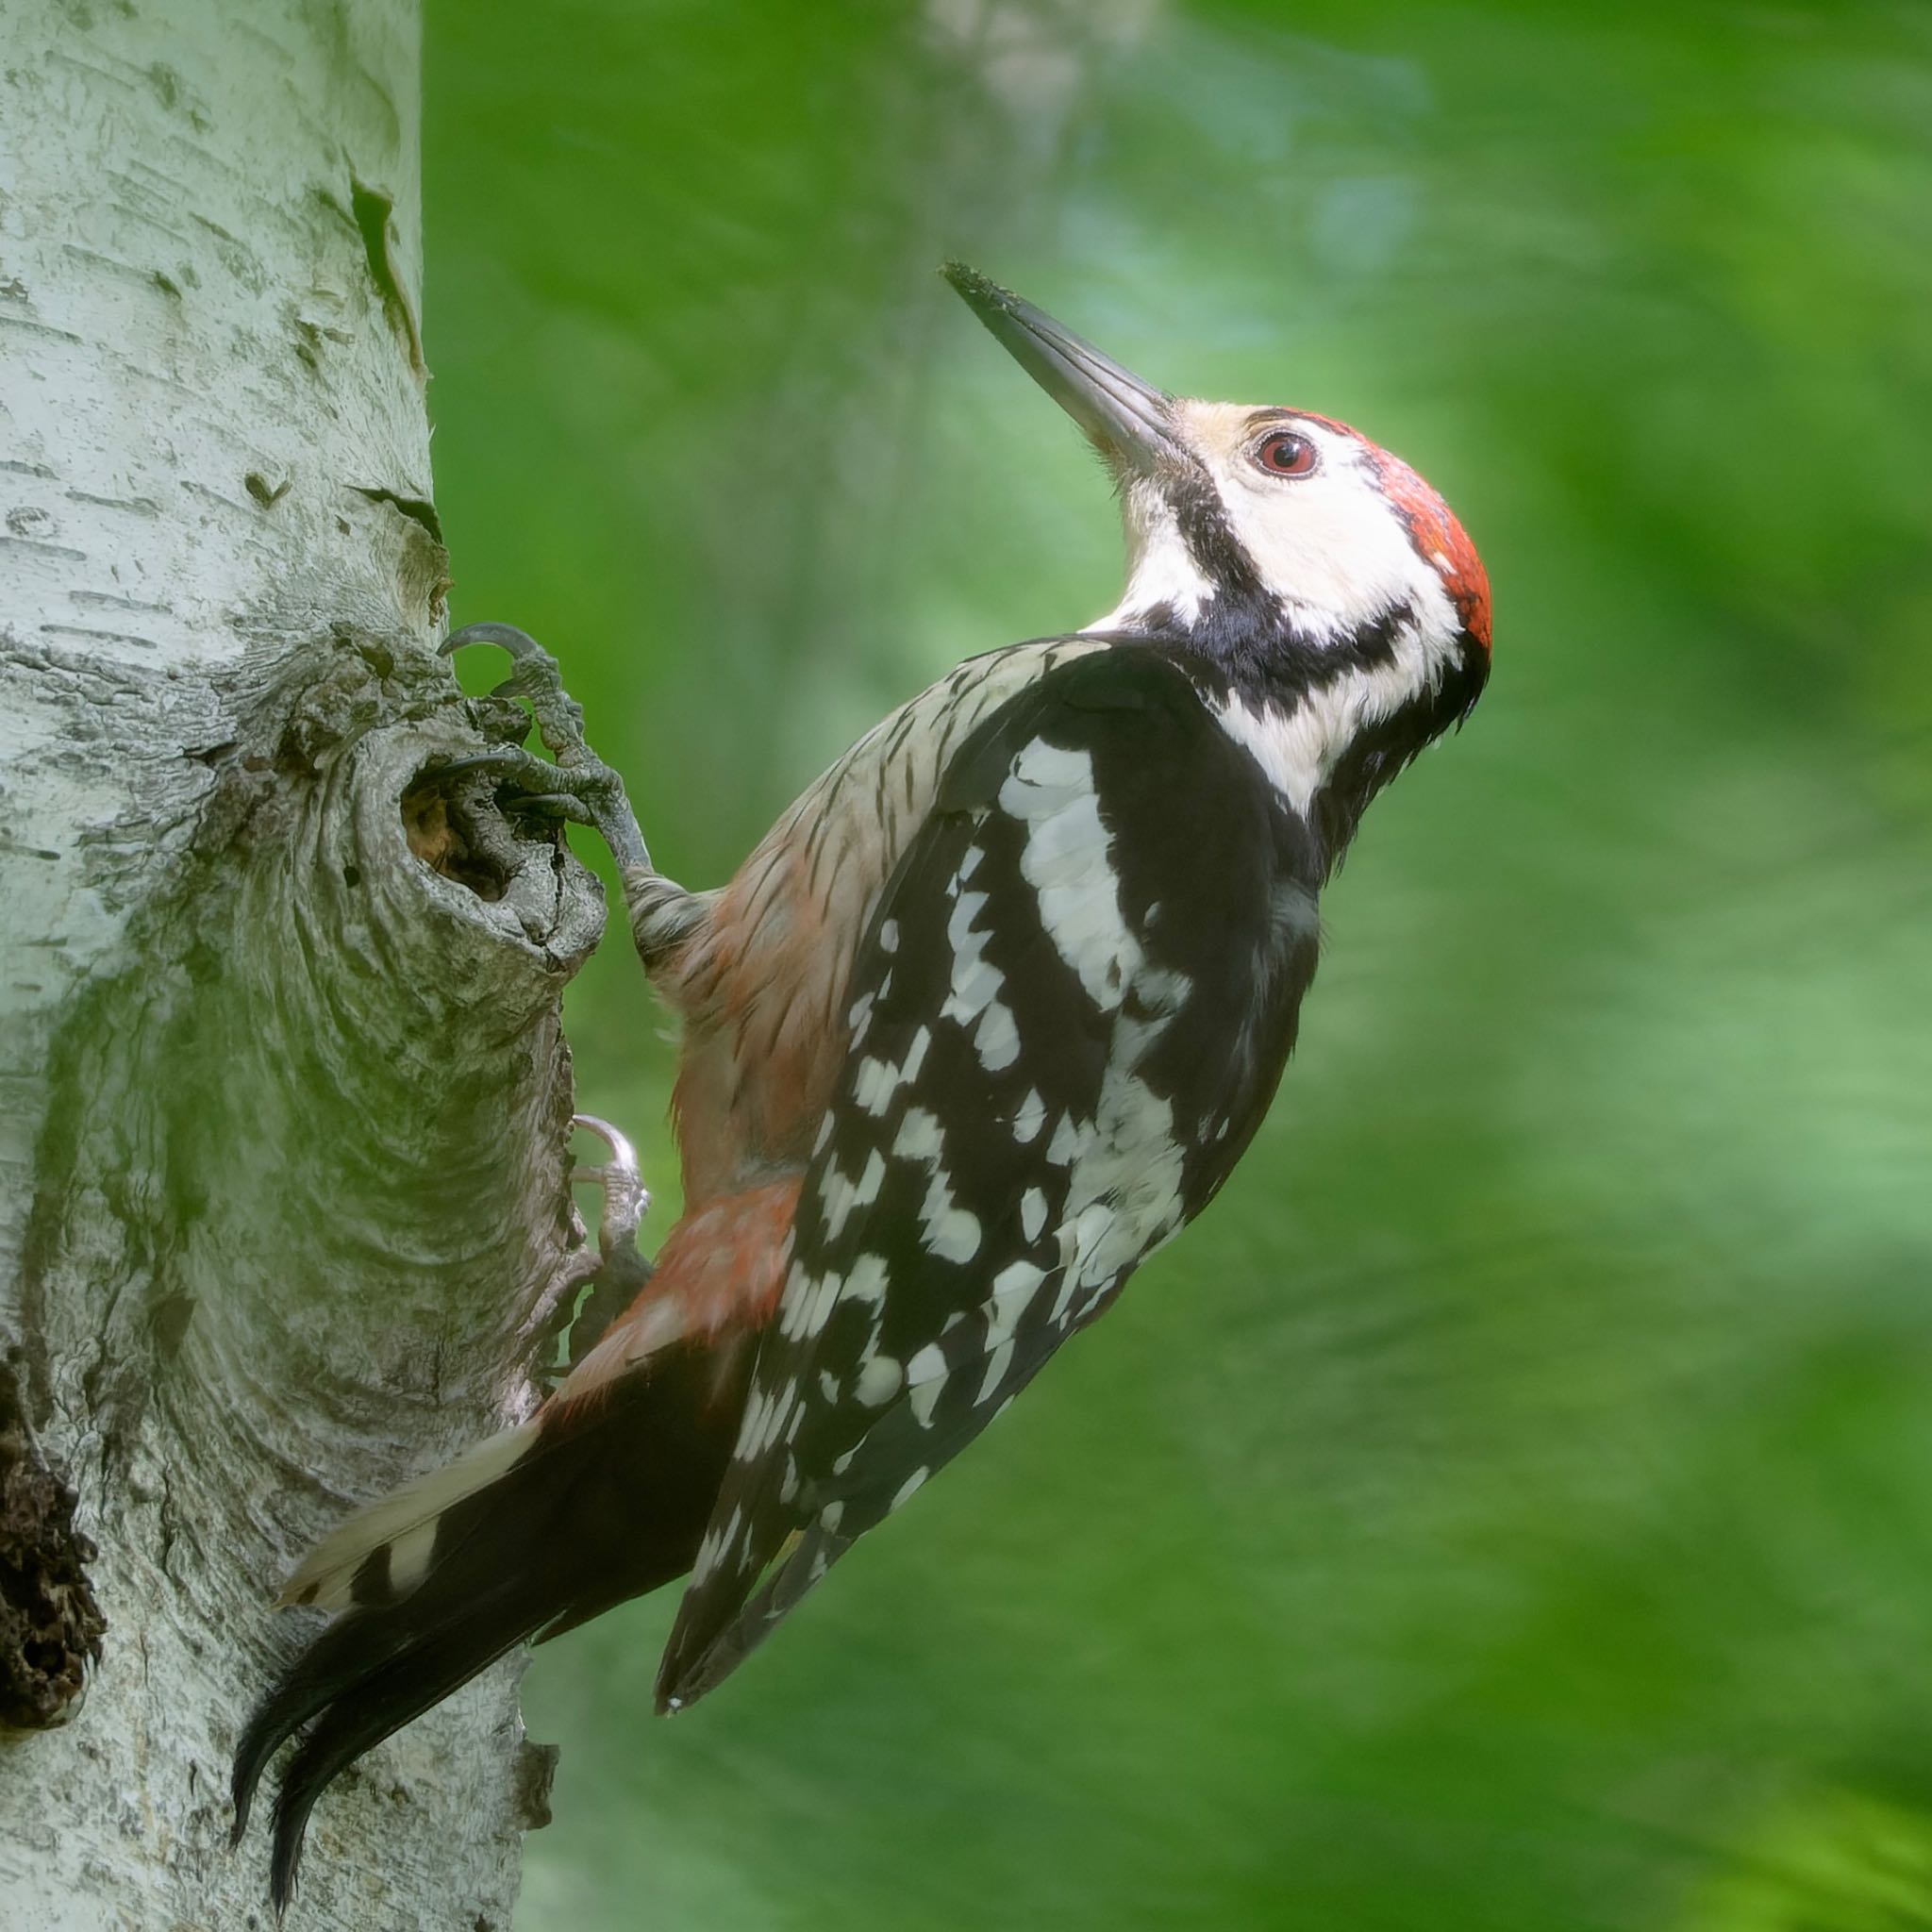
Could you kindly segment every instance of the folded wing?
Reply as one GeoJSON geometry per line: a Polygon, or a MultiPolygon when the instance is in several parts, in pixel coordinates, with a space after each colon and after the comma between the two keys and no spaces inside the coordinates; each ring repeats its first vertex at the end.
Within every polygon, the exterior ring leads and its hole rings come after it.
{"type": "Polygon", "coordinates": [[[1314,865],[1303,828],[1168,657],[1124,645],[1070,662],[1012,701],[968,739],[946,771],[936,808],[890,878],[854,966],[851,1049],[805,1179],[779,1315],[761,1341],[742,1425],[659,1674],[660,1703],[686,1704],[724,1677],[858,1537],[904,1502],[1002,1408],[1065,1339],[1106,1308],[1136,1264],[1206,1205],[1245,1147],[1276,1085],[1315,957],[1314,865]]]}

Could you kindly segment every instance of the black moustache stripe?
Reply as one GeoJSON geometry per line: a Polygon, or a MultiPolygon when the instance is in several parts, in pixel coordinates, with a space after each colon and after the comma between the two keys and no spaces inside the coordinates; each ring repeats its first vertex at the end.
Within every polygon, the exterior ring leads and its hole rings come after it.
{"type": "Polygon", "coordinates": [[[1205,468],[1191,458],[1166,466],[1158,480],[1163,495],[1174,511],[1180,535],[1202,573],[1220,593],[1241,601],[1270,598],[1255,561],[1234,532],[1220,495],[1205,468]]]}
{"type": "Polygon", "coordinates": [[[1311,634],[1265,583],[1252,556],[1236,534],[1207,469],[1192,459],[1179,459],[1165,468],[1158,483],[1183,541],[1211,591],[1202,610],[1184,621],[1170,604],[1162,603],[1136,615],[1133,629],[1170,641],[1213,666],[1235,692],[1249,703],[1291,706],[1348,672],[1375,669],[1392,662],[1403,628],[1418,621],[1414,604],[1404,599],[1346,638],[1311,634]]]}
{"type": "Polygon", "coordinates": [[[1413,603],[1403,599],[1355,632],[1340,638],[1317,636],[1299,625],[1278,597],[1264,591],[1246,596],[1216,587],[1199,612],[1184,621],[1170,603],[1162,602],[1136,614],[1124,629],[1169,644],[1182,656],[1200,662],[1217,683],[1256,708],[1268,704],[1286,710],[1348,675],[1382,668],[1393,662],[1403,631],[1419,622],[1413,603]]]}

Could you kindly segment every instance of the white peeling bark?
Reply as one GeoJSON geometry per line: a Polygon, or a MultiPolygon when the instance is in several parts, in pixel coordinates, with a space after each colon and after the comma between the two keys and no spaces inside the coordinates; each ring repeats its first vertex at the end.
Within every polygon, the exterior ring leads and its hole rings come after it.
{"type": "MultiPolygon", "coordinates": [[[[265,1916],[265,1833],[227,1852],[226,1761],[244,1710],[304,1631],[265,1606],[291,1557],[343,1512],[527,1405],[521,1362],[582,1253],[563,1178],[571,1089],[558,996],[602,928],[601,895],[556,844],[511,834],[478,780],[445,805],[411,786],[428,760],[509,730],[504,706],[464,705],[435,651],[446,578],[431,500],[418,316],[418,25],[415,0],[69,0],[0,3],[0,1918],[9,1929],[247,1925],[265,1916]]],[[[509,1664],[368,1757],[319,1807],[293,1923],[302,1927],[508,1927],[523,1827],[541,1818],[544,1760],[523,1744],[509,1664]]]]}

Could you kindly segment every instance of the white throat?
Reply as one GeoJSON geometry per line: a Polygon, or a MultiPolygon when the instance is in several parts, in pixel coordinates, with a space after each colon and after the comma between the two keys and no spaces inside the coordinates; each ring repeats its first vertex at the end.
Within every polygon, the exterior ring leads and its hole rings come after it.
{"type": "Polygon", "coordinates": [[[1184,541],[1171,508],[1151,487],[1138,483],[1131,486],[1125,501],[1124,517],[1129,558],[1128,578],[1121,601],[1109,611],[1084,627],[1091,632],[1129,627],[1163,606],[1179,625],[1191,624],[1212,600],[1213,589],[1184,541]]]}

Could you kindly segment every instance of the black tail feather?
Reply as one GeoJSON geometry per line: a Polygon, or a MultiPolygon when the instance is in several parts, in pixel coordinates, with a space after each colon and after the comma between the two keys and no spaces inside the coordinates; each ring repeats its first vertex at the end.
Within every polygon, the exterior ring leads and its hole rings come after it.
{"type": "Polygon", "coordinates": [[[309,1814],[325,1789],[359,1756],[445,1697],[515,1646],[532,1628],[529,1591],[508,1590],[472,1607],[453,1622],[396,1652],[334,1700],[293,1752],[284,1771],[275,1805],[271,1890],[275,1913],[282,1914],[292,1895],[309,1814]]]}
{"type": "Polygon", "coordinates": [[[232,1769],[231,1792],[235,1816],[230,1838],[231,1849],[241,1843],[250,1818],[255,1792],[267,1764],[280,1744],[350,1686],[368,1664],[375,1635],[369,1630],[370,1613],[353,1610],[321,1634],[253,1711],[239,1742],[232,1769]]]}
{"type": "MultiPolygon", "coordinates": [[[[694,1346],[671,1349],[611,1387],[596,1405],[548,1416],[538,1445],[489,1485],[463,1496],[438,1518],[430,1563],[420,1584],[389,1601],[358,1601],[315,1638],[265,1695],[244,1727],[233,1766],[234,1840],[239,1844],[266,1768],[284,1742],[310,1724],[284,1769],[275,1809],[272,1892],[278,1914],[291,1897],[308,1815],[326,1786],[360,1755],[458,1688],[526,1637],[556,1632],[684,1574],[692,1562],[735,1435],[745,1363],[694,1346]]],[[[387,1584],[387,1559],[370,1566],[372,1589],[387,1584]]]]}
{"type": "MultiPolygon", "coordinates": [[[[342,1614],[315,1638],[252,1712],[235,1754],[231,1788],[235,1815],[230,1845],[241,1843],[259,1780],[276,1749],[312,1719],[404,1657],[422,1657],[425,1645],[441,1634],[454,1643],[460,1638],[460,1616],[452,1613],[447,1591],[440,1591],[386,1606],[361,1607],[342,1614]]],[[[485,1657],[449,1686],[452,1690],[491,1660],[485,1657]]]]}

